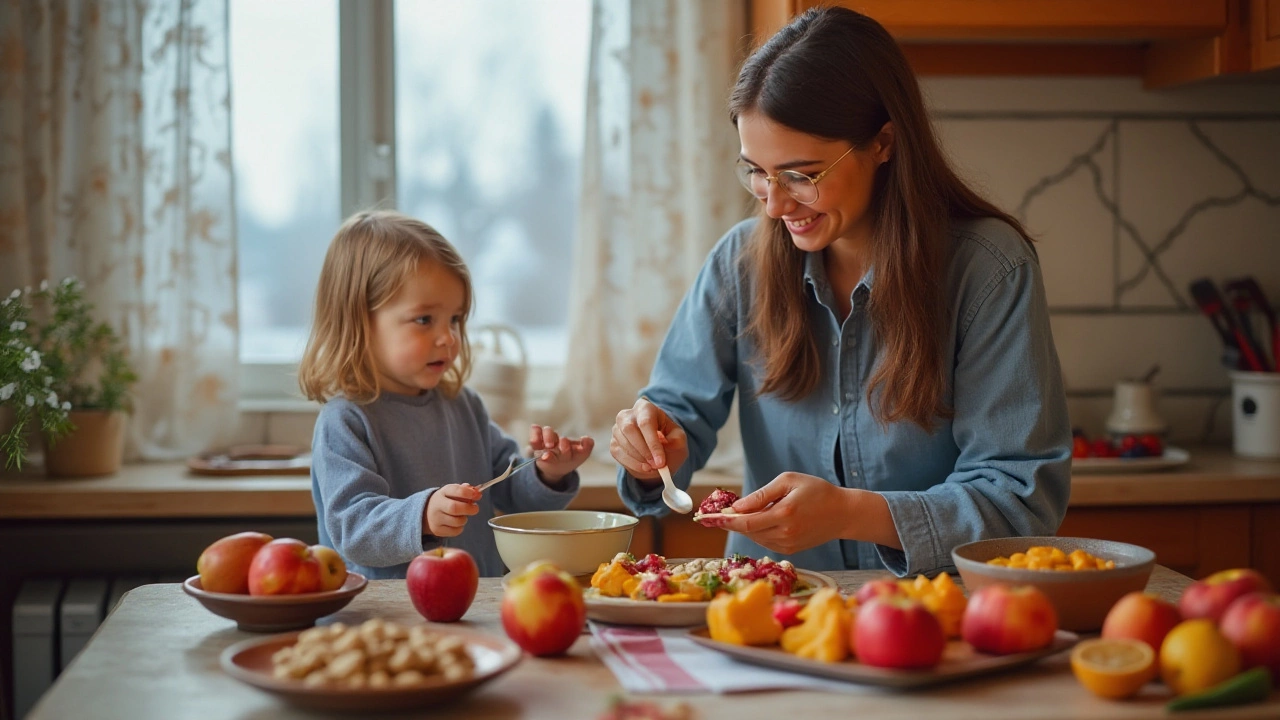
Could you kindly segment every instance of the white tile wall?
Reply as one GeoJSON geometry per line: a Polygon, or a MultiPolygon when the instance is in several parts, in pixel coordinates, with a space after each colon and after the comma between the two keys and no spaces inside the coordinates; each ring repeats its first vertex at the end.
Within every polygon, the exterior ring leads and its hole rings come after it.
{"type": "Polygon", "coordinates": [[[1280,301],[1280,94],[1267,85],[1208,85],[1158,92],[1145,92],[1135,80],[931,79],[923,83],[942,142],[961,173],[1025,223],[1037,241],[1074,423],[1092,434],[1100,432],[1111,405],[1111,388],[1117,379],[1139,376],[1158,362],[1157,384],[1165,391],[1161,406],[1178,440],[1230,441],[1229,379],[1220,361],[1221,345],[1207,318],[1200,315],[1187,290],[1191,280],[1205,275],[1217,281],[1244,274],[1256,277],[1273,302],[1280,301]]]}

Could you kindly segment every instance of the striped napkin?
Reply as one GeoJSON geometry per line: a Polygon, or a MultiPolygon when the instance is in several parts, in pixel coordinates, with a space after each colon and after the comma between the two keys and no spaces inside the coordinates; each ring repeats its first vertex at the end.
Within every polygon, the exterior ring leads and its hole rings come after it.
{"type": "Polygon", "coordinates": [[[783,689],[804,689],[843,692],[865,692],[869,689],[855,684],[741,663],[721,653],[698,645],[687,637],[688,628],[658,628],[612,625],[590,621],[591,645],[625,690],[631,693],[728,693],[783,689]]]}

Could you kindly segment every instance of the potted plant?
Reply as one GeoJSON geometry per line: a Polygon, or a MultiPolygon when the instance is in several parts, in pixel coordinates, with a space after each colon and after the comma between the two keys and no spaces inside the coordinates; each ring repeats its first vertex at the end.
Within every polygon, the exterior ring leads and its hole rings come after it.
{"type": "MultiPolygon", "coordinates": [[[[136,380],[121,339],[108,324],[94,321],[92,304],[86,300],[82,284],[72,277],[51,288],[44,282],[38,291],[9,296],[27,318],[11,326],[27,334],[26,366],[38,363],[45,373],[38,381],[45,389],[39,420],[44,439],[46,472],[58,476],[91,476],[116,472],[122,463],[129,388],[136,380]],[[61,423],[46,423],[45,416],[56,421],[55,408],[63,414],[61,423]]],[[[29,424],[34,407],[24,395],[20,404],[9,401],[17,416],[25,416],[29,424]]],[[[16,352],[21,341],[12,347],[16,352]]],[[[6,450],[10,441],[6,435],[6,450]]]]}
{"type": "MultiPolygon", "coordinates": [[[[72,407],[70,402],[60,397],[52,387],[56,378],[34,343],[32,321],[31,292],[29,287],[26,292],[15,290],[0,302],[0,402],[5,416],[0,424],[0,451],[4,456],[5,469],[21,469],[25,457],[29,434],[41,430],[47,437],[58,438],[71,429],[68,413],[72,407]]],[[[47,284],[42,284],[41,292],[47,292],[47,284]]]]}

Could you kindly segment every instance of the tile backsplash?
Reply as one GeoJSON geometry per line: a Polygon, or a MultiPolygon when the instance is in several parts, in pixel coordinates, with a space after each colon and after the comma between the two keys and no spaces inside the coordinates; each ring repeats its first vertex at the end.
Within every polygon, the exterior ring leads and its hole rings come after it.
{"type": "Polygon", "coordinates": [[[1055,338],[1063,367],[1073,423],[1091,433],[1102,432],[1115,380],[1137,377],[1159,363],[1156,381],[1163,394],[1160,406],[1178,442],[1230,442],[1230,386],[1216,333],[1191,299],[1187,286],[1197,277],[1208,276],[1216,281],[1251,273],[1274,302],[1280,298],[1280,93],[1268,85],[1225,85],[1147,92],[1135,80],[979,80],[931,79],[923,83],[941,139],[959,171],[997,203],[1021,219],[1038,242],[1055,338]]]}

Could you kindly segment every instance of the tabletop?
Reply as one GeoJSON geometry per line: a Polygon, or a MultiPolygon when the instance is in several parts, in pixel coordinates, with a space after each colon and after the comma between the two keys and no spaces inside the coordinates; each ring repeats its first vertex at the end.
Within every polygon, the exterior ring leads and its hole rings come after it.
{"type": "MultiPolygon", "coordinates": [[[[233,622],[210,614],[176,584],[157,584],[132,590],[102,624],[93,639],[31,712],[28,720],[61,720],[85,717],[116,717],[134,720],[193,718],[312,718],[316,713],[295,709],[222,673],[218,655],[234,642],[258,636],[237,630],[233,622]]],[[[856,694],[807,691],[761,692],[727,695],[642,696],[667,706],[686,703],[698,718],[786,718],[800,708],[813,717],[904,718],[972,718],[976,720],[1079,718],[1165,718],[1165,695],[1151,684],[1140,697],[1120,703],[1093,698],[1072,677],[1066,652],[1023,669],[924,690],[906,692],[871,689],[856,694]]],[[[517,667],[458,702],[397,717],[425,716],[483,719],[516,718],[595,718],[622,692],[612,674],[595,655],[585,634],[563,658],[525,658],[517,667]]],[[[423,621],[410,604],[403,580],[373,581],[347,608],[323,620],[357,624],[375,616],[412,625],[423,621]]],[[[498,611],[502,590],[497,578],[485,578],[462,624],[487,633],[502,634],[498,611]]],[[[1244,718],[1280,717],[1280,701],[1274,694],[1269,704],[1178,715],[1182,717],[1244,718]]],[[[1147,590],[1174,600],[1191,579],[1157,565],[1147,590]]],[[[852,591],[868,580],[888,576],[882,571],[846,571],[829,573],[845,591],[852,591]]]]}

